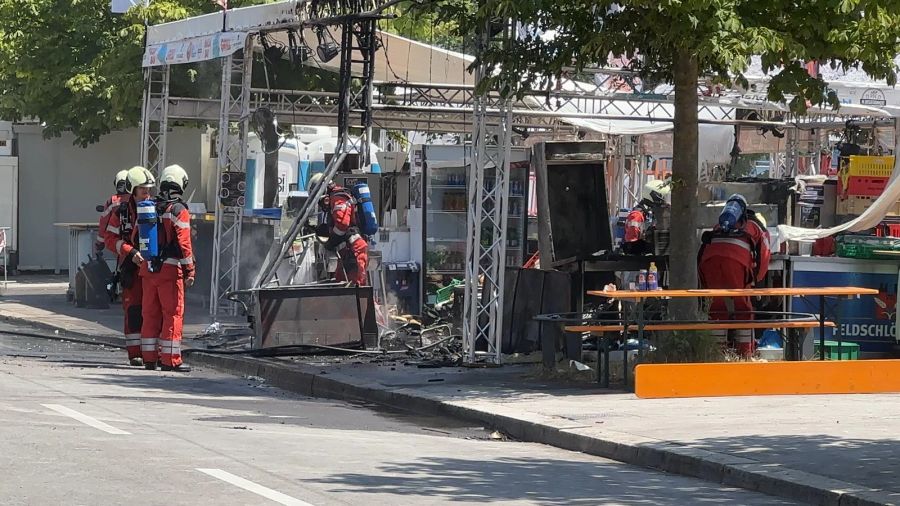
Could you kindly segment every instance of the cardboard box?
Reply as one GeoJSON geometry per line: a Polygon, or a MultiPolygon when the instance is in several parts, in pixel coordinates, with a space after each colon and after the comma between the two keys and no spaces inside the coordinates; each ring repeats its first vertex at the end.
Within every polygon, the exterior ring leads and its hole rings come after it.
{"type": "MultiPolygon", "coordinates": [[[[838,198],[837,202],[836,211],[837,215],[860,215],[867,210],[878,197],[872,196],[850,196],[844,199],[838,198]]],[[[886,216],[900,216],[900,202],[895,202],[889,209],[886,216]]]]}

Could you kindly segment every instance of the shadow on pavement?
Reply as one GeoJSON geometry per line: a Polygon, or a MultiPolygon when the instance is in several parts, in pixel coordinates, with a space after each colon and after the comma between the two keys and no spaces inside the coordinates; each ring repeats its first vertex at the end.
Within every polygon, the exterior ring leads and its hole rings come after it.
{"type": "Polygon", "coordinates": [[[795,469],[894,493],[897,497],[895,502],[900,503],[900,439],[867,439],[839,438],[829,435],[805,435],[801,436],[785,435],[758,436],[740,436],[698,439],[689,446],[739,456],[764,462],[771,462],[795,469]]]}
{"type": "Polygon", "coordinates": [[[648,504],[794,504],[774,497],[759,496],[757,502],[749,502],[745,491],[719,490],[717,484],[704,483],[705,488],[699,488],[696,480],[658,473],[616,463],[586,462],[540,458],[505,458],[482,460],[473,455],[473,459],[428,457],[413,462],[384,465],[378,470],[386,474],[342,473],[321,480],[303,479],[299,481],[322,483],[333,486],[331,492],[369,493],[423,496],[442,501],[475,502],[510,501],[523,500],[546,505],[648,504]]]}

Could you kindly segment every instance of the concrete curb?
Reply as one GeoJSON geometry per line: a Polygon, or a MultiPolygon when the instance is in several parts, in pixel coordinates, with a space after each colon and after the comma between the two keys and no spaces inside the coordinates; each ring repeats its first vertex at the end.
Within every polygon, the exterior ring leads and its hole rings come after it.
{"type": "MultiPolygon", "coordinates": [[[[835,506],[868,506],[900,503],[900,495],[866,488],[850,483],[758,461],[628,434],[609,432],[599,437],[593,427],[590,436],[584,426],[557,428],[535,421],[488,411],[407,391],[363,383],[359,380],[342,374],[316,372],[312,366],[290,365],[267,359],[205,353],[195,351],[190,353],[190,362],[233,374],[262,377],[272,386],[303,395],[313,397],[372,402],[423,414],[453,417],[483,424],[501,431],[519,440],[543,444],[636,465],[808,503],[835,506]]],[[[114,344],[83,333],[75,332],[50,324],[2,314],[4,320],[49,330],[60,330],[60,339],[65,339],[63,333],[102,344],[114,344]]]]}
{"type": "Polygon", "coordinates": [[[66,327],[20,317],[14,316],[4,311],[0,311],[0,320],[6,323],[28,326],[35,328],[59,333],[53,336],[46,336],[64,340],[68,337],[76,338],[71,340],[77,342],[83,342],[101,344],[109,346],[124,347],[125,343],[124,337],[107,335],[97,336],[68,329],[66,327]]]}

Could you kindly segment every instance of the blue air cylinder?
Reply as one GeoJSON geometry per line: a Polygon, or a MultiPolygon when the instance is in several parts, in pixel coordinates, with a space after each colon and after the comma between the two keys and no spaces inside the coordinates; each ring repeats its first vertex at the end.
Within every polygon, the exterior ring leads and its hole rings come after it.
{"type": "Polygon", "coordinates": [[[159,255],[158,234],[158,219],[155,202],[148,200],[137,202],[137,219],[139,231],[139,249],[142,256],[148,261],[159,255]]]}
{"type": "Polygon", "coordinates": [[[369,186],[365,183],[357,183],[354,188],[355,196],[358,202],[360,214],[359,219],[359,226],[360,230],[364,235],[373,236],[378,233],[378,223],[373,202],[371,198],[369,186]]]}
{"type": "Polygon", "coordinates": [[[744,212],[743,204],[736,200],[729,200],[726,204],[722,212],[719,217],[719,224],[722,229],[727,232],[731,231],[735,229],[744,212]]]}

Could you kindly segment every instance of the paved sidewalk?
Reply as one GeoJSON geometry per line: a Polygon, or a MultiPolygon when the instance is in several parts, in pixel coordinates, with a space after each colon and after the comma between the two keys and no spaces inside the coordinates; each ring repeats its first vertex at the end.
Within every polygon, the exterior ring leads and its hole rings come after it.
{"type": "MultiPolygon", "coordinates": [[[[315,363],[290,359],[263,359],[195,353],[190,360],[234,373],[262,377],[272,385],[312,396],[359,399],[432,414],[461,417],[486,423],[518,439],[529,440],[817,504],[900,504],[900,395],[805,396],[640,400],[631,394],[601,390],[590,384],[581,385],[541,379],[537,366],[508,366],[497,369],[424,369],[403,365],[403,358],[383,363],[315,363]]],[[[99,319],[84,321],[70,310],[59,316],[49,293],[35,298],[0,297],[0,318],[10,315],[42,325],[66,325],[65,330],[75,335],[80,328],[98,329],[99,319]]]]}
{"type": "MultiPolygon", "coordinates": [[[[20,275],[4,290],[0,287],[0,318],[12,322],[24,323],[72,336],[98,340],[119,345],[124,344],[123,333],[123,313],[120,301],[112,302],[109,309],[91,309],[79,308],[67,300],[65,293],[68,285],[66,275],[20,275]]],[[[185,336],[194,336],[205,330],[213,320],[208,314],[208,308],[188,306],[185,311],[185,336]]],[[[219,318],[227,323],[239,322],[241,318],[219,318]]]]}

